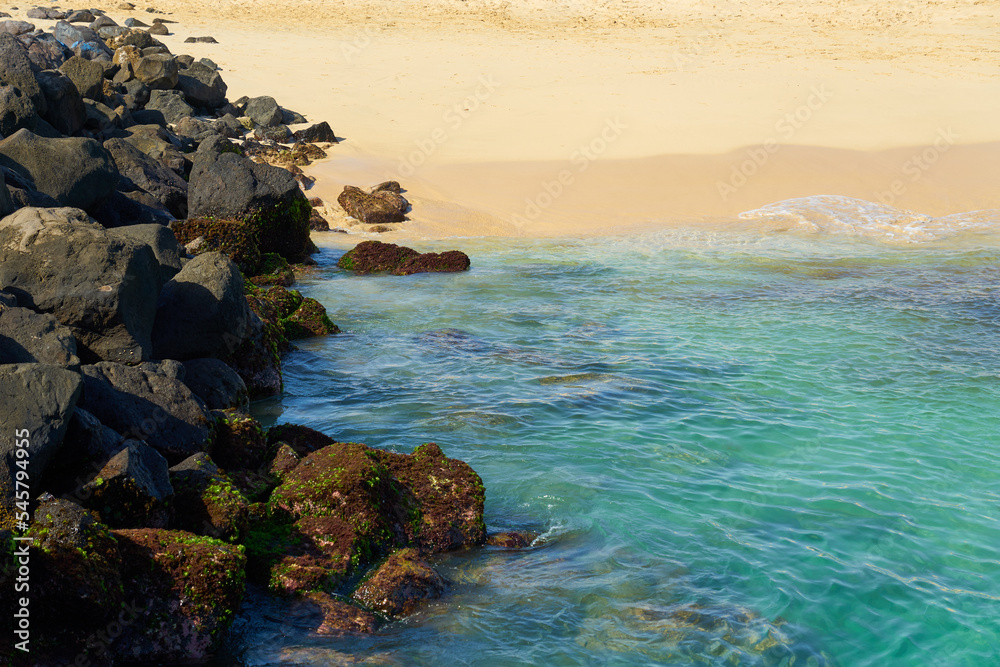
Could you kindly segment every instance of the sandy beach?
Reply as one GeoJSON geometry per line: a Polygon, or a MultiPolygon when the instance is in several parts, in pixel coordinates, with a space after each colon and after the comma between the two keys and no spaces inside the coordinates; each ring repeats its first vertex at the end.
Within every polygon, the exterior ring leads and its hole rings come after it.
{"type": "MultiPolygon", "coordinates": [[[[333,203],[345,183],[365,187],[386,179],[400,180],[414,206],[404,232],[389,236],[512,235],[544,236],[607,233],[641,226],[729,220],[741,212],[788,198],[827,194],[847,196],[936,216],[1000,206],[1000,131],[993,112],[1000,98],[995,28],[1000,2],[994,0],[947,3],[825,1],[809,3],[670,2],[424,2],[195,2],[176,0],[151,4],[176,23],[164,41],[173,51],[212,58],[223,68],[230,98],[267,93],[313,120],[328,120],[343,142],[309,172],[319,180],[310,194],[333,203]],[[220,44],[182,44],[186,36],[215,36],[220,44]]],[[[141,3],[132,13],[114,9],[111,14],[147,16],[141,3]]]]}

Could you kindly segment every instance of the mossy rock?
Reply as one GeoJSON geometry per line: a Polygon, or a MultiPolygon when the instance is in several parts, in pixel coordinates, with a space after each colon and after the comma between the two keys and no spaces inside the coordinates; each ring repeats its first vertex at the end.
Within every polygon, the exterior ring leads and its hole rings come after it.
{"type": "Polygon", "coordinates": [[[301,339],[325,335],[340,333],[340,329],[329,319],[325,308],[315,299],[307,297],[302,299],[301,305],[289,316],[280,321],[285,336],[290,340],[301,339]]]}
{"type": "Polygon", "coordinates": [[[408,548],[393,552],[354,592],[353,597],[370,608],[391,616],[403,616],[413,614],[426,600],[440,598],[447,586],[447,582],[425,561],[421,558],[418,549],[408,548]]]}
{"type": "Polygon", "coordinates": [[[244,595],[246,558],[243,547],[183,531],[138,529],[114,531],[121,556],[123,580],[127,582],[125,598],[139,609],[136,622],[128,627],[120,640],[119,650],[133,660],[145,661],[166,660],[202,660],[216,648],[238,609],[244,595]]]}
{"type": "Polygon", "coordinates": [[[415,273],[436,272],[458,272],[468,270],[471,264],[468,255],[460,251],[448,251],[441,253],[421,253],[411,248],[378,241],[364,241],[343,255],[338,262],[338,267],[361,274],[387,272],[397,275],[410,275],[415,273]]]}
{"type": "Polygon", "coordinates": [[[201,453],[190,457],[171,469],[170,478],[175,491],[174,504],[175,511],[172,528],[229,542],[237,541],[246,528],[249,514],[249,502],[224,472],[220,471],[208,454],[201,453]]]}
{"type": "Polygon", "coordinates": [[[248,213],[242,219],[254,230],[261,253],[277,253],[290,262],[304,261],[309,255],[319,250],[311,240],[309,222],[312,208],[304,195],[264,208],[259,208],[248,213]]]}
{"type": "Polygon", "coordinates": [[[259,286],[279,285],[283,287],[291,287],[295,282],[295,274],[285,258],[276,253],[267,253],[262,256],[261,263],[258,269],[258,275],[250,276],[249,281],[253,284],[259,286]]]}
{"type": "Polygon", "coordinates": [[[268,448],[266,434],[258,421],[236,410],[213,411],[215,419],[213,439],[210,450],[213,460],[225,470],[257,469],[264,463],[268,448]]]}
{"type": "Polygon", "coordinates": [[[187,245],[199,238],[205,239],[195,251],[195,254],[212,251],[222,252],[230,257],[244,275],[253,276],[260,272],[263,261],[254,227],[242,221],[234,220],[223,220],[211,218],[194,218],[194,219],[174,221],[170,226],[181,245],[187,245]]]}
{"type": "MultiPolygon", "coordinates": [[[[52,664],[61,663],[55,656],[71,660],[78,654],[100,663],[99,657],[108,647],[87,647],[87,639],[118,619],[124,599],[123,580],[119,570],[121,559],[117,542],[106,525],[100,523],[93,514],[72,502],[43,495],[26,536],[36,538],[29,548],[30,582],[30,607],[32,630],[32,654],[52,656],[52,664]]],[[[13,580],[8,580],[9,589],[13,594],[13,580]]],[[[49,664],[39,656],[37,664],[49,664]]],[[[18,542],[18,547],[28,543],[18,542]]]]}
{"type": "Polygon", "coordinates": [[[406,534],[406,542],[429,552],[437,552],[483,544],[487,536],[484,519],[485,490],[480,476],[465,462],[445,457],[439,446],[434,443],[425,443],[408,456],[376,449],[376,454],[398,483],[398,495],[394,511],[406,534]]]}

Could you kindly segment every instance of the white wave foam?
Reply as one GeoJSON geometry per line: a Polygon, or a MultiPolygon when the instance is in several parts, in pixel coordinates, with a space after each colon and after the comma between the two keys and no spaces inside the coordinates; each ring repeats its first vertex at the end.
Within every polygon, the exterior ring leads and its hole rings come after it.
{"type": "Polygon", "coordinates": [[[989,231],[1000,231],[1000,210],[987,210],[956,214],[937,218],[855,198],[830,195],[821,195],[782,201],[739,214],[739,219],[773,225],[780,225],[796,231],[817,234],[850,235],[897,243],[922,243],[942,240],[964,232],[989,231]]]}

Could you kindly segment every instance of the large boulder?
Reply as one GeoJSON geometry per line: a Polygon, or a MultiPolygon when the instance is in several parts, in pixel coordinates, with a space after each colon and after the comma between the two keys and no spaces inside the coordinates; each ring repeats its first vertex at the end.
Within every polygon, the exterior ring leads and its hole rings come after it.
{"type": "Polygon", "coordinates": [[[104,147],[111,155],[121,176],[120,189],[127,191],[138,189],[150,194],[173,214],[177,218],[185,218],[187,213],[188,184],[181,177],[158,161],[148,156],[125,139],[113,138],[104,142],[104,147]]]}
{"type": "Polygon", "coordinates": [[[152,90],[169,90],[178,85],[179,67],[176,60],[172,55],[163,53],[143,56],[134,67],[134,76],[152,90]]]}
{"type": "Polygon", "coordinates": [[[26,308],[0,306],[0,364],[25,363],[39,363],[78,369],[81,360],[76,356],[76,341],[71,331],[50,314],[37,313],[26,308]]]}
{"type": "Polygon", "coordinates": [[[0,136],[6,137],[20,129],[35,130],[38,119],[33,102],[17,88],[12,86],[0,86],[0,136]]]}
{"type": "Polygon", "coordinates": [[[184,255],[184,251],[169,228],[160,224],[136,224],[109,230],[110,235],[129,240],[139,245],[149,245],[160,267],[160,282],[165,283],[174,277],[182,268],[181,259],[184,255]]]}
{"type": "Polygon", "coordinates": [[[7,85],[16,87],[29,97],[38,113],[44,114],[47,109],[45,99],[35,78],[31,61],[28,58],[23,47],[13,35],[5,32],[0,32],[0,85],[7,85]]]}
{"type": "Polygon", "coordinates": [[[152,112],[158,112],[164,122],[157,124],[176,124],[183,118],[194,115],[194,109],[184,101],[184,96],[180,91],[160,89],[150,91],[150,98],[145,107],[145,113],[152,112]]]}
{"type": "Polygon", "coordinates": [[[73,56],[60,66],[59,70],[67,76],[73,83],[82,97],[92,100],[101,101],[103,94],[104,68],[99,63],[77,56],[73,56]]]}
{"type": "Polygon", "coordinates": [[[68,135],[74,134],[82,128],[86,120],[86,109],[82,97],[71,79],[62,72],[55,70],[47,70],[39,73],[37,78],[46,102],[47,112],[41,116],[57,130],[63,134],[68,135]]]}
{"type": "Polygon", "coordinates": [[[149,529],[113,530],[120,554],[122,580],[126,582],[124,598],[137,608],[136,620],[124,630],[115,647],[120,653],[143,664],[165,661],[203,661],[221,641],[225,630],[235,617],[244,593],[246,560],[242,547],[187,532],[149,529]]]}
{"type": "Polygon", "coordinates": [[[218,71],[200,62],[196,62],[186,69],[180,72],[176,86],[178,90],[182,91],[188,103],[193,106],[213,110],[223,106],[226,102],[227,86],[218,71]]]}
{"type": "Polygon", "coordinates": [[[124,448],[109,460],[92,480],[83,486],[84,506],[96,512],[104,523],[114,528],[132,528],[141,527],[162,528],[167,527],[169,516],[167,502],[174,493],[169,476],[167,463],[163,456],[142,441],[130,440],[125,442],[124,448]]]}
{"type": "Polygon", "coordinates": [[[217,154],[212,150],[197,154],[191,173],[189,185],[188,212],[190,217],[211,217],[245,220],[254,228],[261,253],[276,252],[290,262],[304,261],[315,248],[309,237],[309,219],[310,207],[307,199],[292,175],[284,169],[254,162],[242,156],[229,152],[217,154]]]}
{"type": "Polygon", "coordinates": [[[347,185],[338,198],[338,202],[348,215],[367,224],[382,224],[406,221],[405,214],[409,206],[407,200],[397,193],[387,190],[379,190],[371,194],[365,192],[358,187],[347,185]]]}
{"type": "Polygon", "coordinates": [[[101,362],[81,369],[84,376],[85,394],[81,406],[111,428],[128,438],[142,439],[159,452],[172,464],[204,449],[210,436],[211,417],[206,406],[183,382],[183,367],[178,362],[166,361],[158,364],[146,362],[133,367],[110,362],[101,362]]]}
{"type": "Polygon", "coordinates": [[[251,119],[255,126],[272,127],[281,124],[283,116],[281,108],[273,97],[267,96],[251,98],[246,105],[245,115],[251,119]]]}
{"type": "Polygon", "coordinates": [[[0,287],[16,295],[21,306],[52,314],[73,332],[78,342],[78,353],[84,361],[107,360],[135,363],[149,358],[152,331],[159,288],[159,266],[152,250],[115,236],[77,209],[45,209],[23,208],[0,221],[0,287]]]}
{"type": "Polygon", "coordinates": [[[35,495],[27,490],[36,490],[49,463],[57,453],[81,393],[83,385],[80,374],[60,367],[33,363],[0,365],[0,420],[10,432],[0,440],[0,529],[12,529],[21,516],[15,513],[16,508],[15,499],[24,500],[35,495]],[[18,481],[28,485],[28,489],[15,485],[18,481]]]}
{"type": "Polygon", "coordinates": [[[161,291],[153,333],[153,348],[155,357],[184,360],[208,357],[227,359],[239,348],[251,330],[259,325],[259,319],[251,312],[244,296],[243,279],[236,265],[222,253],[204,253],[191,260],[161,291]]]}
{"type": "Polygon", "coordinates": [[[111,155],[97,142],[91,139],[74,137],[54,139],[41,137],[23,128],[0,143],[0,162],[13,169],[22,171],[32,179],[35,189],[54,198],[60,205],[88,210],[94,208],[113,192],[119,181],[119,174],[111,155]]]}
{"type": "Polygon", "coordinates": [[[201,254],[209,252],[221,252],[228,256],[245,276],[253,276],[259,273],[263,263],[255,232],[249,224],[242,221],[211,218],[191,218],[172,222],[170,227],[180,243],[184,244],[190,254],[201,254]]]}
{"type": "Polygon", "coordinates": [[[224,362],[215,358],[202,358],[185,361],[185,382],[193,392],[201,398],[210,409],[217,410],[236,409],[245,411],[249,409],[249,398],[246,385],[240,376],[224,362]]]}

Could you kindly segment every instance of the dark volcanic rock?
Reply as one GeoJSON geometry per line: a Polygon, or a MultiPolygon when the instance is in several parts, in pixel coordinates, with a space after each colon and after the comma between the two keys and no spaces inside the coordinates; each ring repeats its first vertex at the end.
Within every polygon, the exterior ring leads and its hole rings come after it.
{"type": "Polygon", "coordinates": [[[70,23],[90,23],[95,20],[95,16],[90,11],[84,10],[77,10],[68,15],[65,20],[70,23]]]}
{"type": "Polygon", "coordinates": [[[37,124],[38,117],[35,111],[34,105],[31,100],[18,89],[12,86],[0,86],[0,136],[8,136],[20,129],[34,130],[37,124]]]}
{"type": "Polygon", "coordinates": [[[184,96],[180,91],[172,90],[151,90],[149,100],[145,108],[146,112],[155,111],[159,112],[162,116],[164,123],[175,124],[184,118],[194,114],[194,109],[184,101],[184,96]]]}
{"type": "Polygon", "coordinates": [[[171,90],[178,84],[179,74],[179,67],[174,57],[168,54],[152,54],[154,55],[143,56],[134,67],[134,76],[152,90],[171,90]]]}
{"type": "Polygon", "coordinates": [[[205,152],[196,157],[189,181],[189,216],[244,220],[254,228],[261,253],[276,252],[292,263],[303,261],[316,249],[309,237],[309,204],[293,176],[283,169],[264,164],[257,164],[242,156],[231,153],[205,152]]]}
{"type": "Polygon", "coordinates": [[[117,238],[77,209],[40,209],[24,208],[0,221],[0,287],[16,295],[20,305],[51,314],[72,330],[78,342],[78,354],[86,361],[102,359],[135,363],[148,358],[159,284],[159,266],[151,248],[117,238]]]}
{"type": "Polygon", "coordinates": [[[213,410],[224,410],[233,408],[245,411],[249,409],[249,398],[246,385],[240,376],[223,361],[213,358],[202,358],[185,361],[185,384],[213,410]]]}
{"type": "Polygon", "coordinates": [[[248,503],[244,497],[220,471],[211,458],[204,452],[188,458],[170,469],[170,479],[174,489],[174,528],[227,541],[234,541],[245,530],[248,513],[248,503]]]}
{"type": "Polygon", "coordinates": [[[78,132],[83,126],[86,119],[86,109],[83,102],[82,97],[70,78],[61,72],[54,70],[49,70],[38,73],[38,81],[46,101],[47,111],[42,117],[57,130],[63,134],[69,135],[78,132]]]}
{"type": "Polygon", "coordinates": [[[323,121],[309,127],[295,132],[294,135],[295,140],[301,142],[326,142],[335,143],[338,141],[328,122],[323,121]]]}
{"type": "Polygon", "coordinates": [[[111,155],[121,176],[119,188],[125,191],[139,189],[151,195],[177,218],[184,218],[187,214],[187,206],[188,184],[181,177],[158,161],[148,156],[124,139],[114,138],[105,142],[104,146],[111,155]]]}
{"type": "Polygon", "coordinates": [[[282,114],[281,109],[274,98],[269,96],[262,96],[249,99],[245,110],[245,115],[251,119],[255,126],[272,127],[281,124],[282,120],[282,114]]]}
{"type": "Polygon", "coordinates": [[[50,20],[61,20],[66,18],[67,13],[64,11],[52,8],[35,7],[26,11],[27,18],[50,20]]]}
{"type": "Polygon", "coordinates": [[[74,411],[65,434],[58,456],[51,461],[42,482],[43,486],[56,494],[71,497],[80,503],[89,494],[83,493],[83,487],[95,477],[109,460],[125,447],[125,438],[102,423],[92,414],[78,406],[74,411]]]}
{"type": "Polygon", "coordinates": [[[155,357],[183,360],[210,357],[226,360],[233,356],[254,329],[260,327],[259,319],[252,313],[244,296],[243,279],[236,265],[223,254],[214,252],[199,255],[188,263],[161,291],[153,335],[153,348],[155,357]]]}
{"type": "Polygon", "coordinates": [[[411,614],[426,600],[440,598],[447,586],[446,581],[427,563],[421,559],[417,550],[410,548],[394,552],[355,592],[353,597],[371,608],[391,616],[402,616],[411,614]]]}
{"type": "Polygon", "coordinates": [[[140,245],[149,245],[160,267],[160,282],[165,283],[174,277],[182,268],[181,257],[185,254],[171,231],[163,225],[157,224],[131,225],[110,230],[111,235],[126,239],[140,245]]]}
{"type": "Polygon", "coordinates": [[[263,464],[267,453],[267,440],[259,421],[234,411],[223,413],[214,413],[218,416],[212,451],[214,459],[227,471],[241,470],[255,470],[263,464]]]}
{"type": "Polygon", "coordinates": [[[83,138],[69,138],[53,139],[41,137],[27,130],[22,129],[0,142],[0,162],[10,168],[24,172],[32,179],[35,189],[54,198],[60,205],[88,210],[96,206],[115,189],[119,180],[119,174],[111,155],[95,140],[83,138]]]}
{"type": "Polygon", "coordinates": [[[125,592],[125,599],[138,608],[136,621],[127,627],[116,645],[122,654],[146,664],[156,661],[204,660],[218,644],[240,605],[244,591],[245,558],[242,547],[181,531],[141,529],[112,531],[118,543],[123,581],[127,582],[125,592]]]}
{"type": "Polygon", "coordinates": [[[79,374],[60,367],[32,363],[0,365],[0,418],[10,431],[8,437],[0,439],[0,529],[12,529],[14,525],[15,482],[18,471],[25,470],[28,464],[17,465],[19,461],[30,461],[30,473],[20,481],[27,481],[35,491],[48,464],[58,452],[71,417],[81,393],[83,385],[79,374]],[[18,455],[17,450],[24,450],[27,456],[18,455]]]}
{"type": "Polygon", "coordinates": [[[185,43],[210,43],[215,44],[219,42],[213,37],[209,36],[201,36],[199,37],[189,37],[185,39],[185,43]]]}
{"type": "Polygon", "coordinates": [[[25,53],[23,47],[13,35],[5,32],[0,32],[0,85],[9,85],[17,88],[31,99],[37,112],[43,116],[47,109],[46,103],[32,69],[32,64],[25,53]]]}
{"type": "Polygon", "coordinates": [[[177,362],[146,363],[134,367],[108,362],[82,368],[85,385],[85,396],[80,404],[104,423],[127,438],[142,439],[159,452],[170,462],[176,463],[193,454],[203,450],[210,433],[210,417],[207,407],[177,376],[176,371],[183,373],[183,367],[177,362]]]}
{"type": "Polygon", "coordinates": [[[76,354],[76,341],[69,329],[58,322],[52,315],[35,312],[25,308],[9,307],[0,306],[0,364],[25,363],[39,363],[78,369],[80,361],[76,354]]]}
{"type": "Polygon", "coordinates": [[[409,205],[407,201],[400,194],[387,190],[379,190],[371,195],[354,186],[346,186],[337,201],[349,215],[367,224],[381,224],[406,221],[405,213],[409,205]]]}
{"type": "Polygon", "coordinates": [[[59,71],[63,72],[73,83],[82,97],[100,102],[103,97],[104,69],[99,63],[77,56],[73,56],[60,66],[59,71]]]}
{"type": "Polygon", "coordinates": [[[149,34],[154,35],[161,36],[170,35],[168,28],[164,24],[160,23],[156,23],[148,29],[149,34]]]}
{"type": "Polygon", "coordinates": [[[346,253],[338,262],[339,267],[362,274],[387,271],[397,275],[407,275],[424,272],[455,272],[468,270],[470,263],[468,256],[460,251],[449,251],[441,253],[420,253],[410,248],[374,241],[365,241],[346,253]]]}
{"type": "Polygon", "coordinates": [[[167,526],[169,514],[167,507],[168,500],[173,494],[167,463],[164,457],[143,441],[132,440],[125,442],[125,447],[107,462],[95,478],[83,487],[84,505],[98,513],[103,523],[116,528],[128,528],[143,527],[162,528],[167,526]]]}

